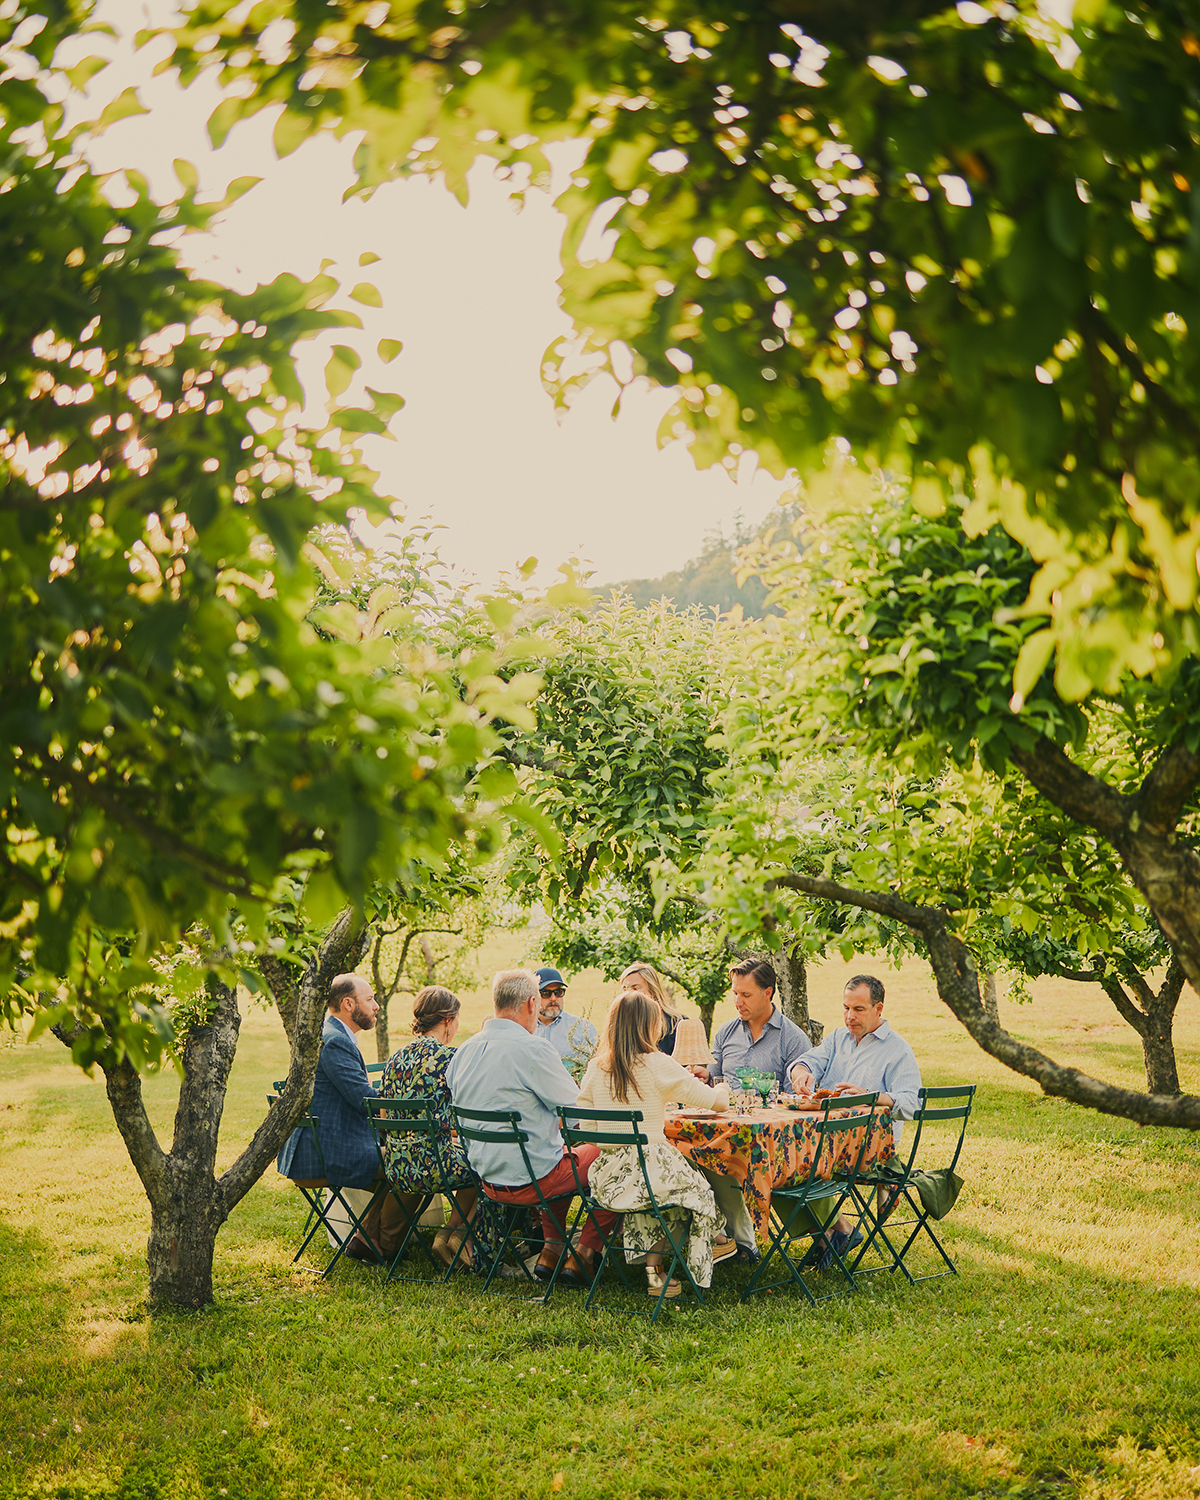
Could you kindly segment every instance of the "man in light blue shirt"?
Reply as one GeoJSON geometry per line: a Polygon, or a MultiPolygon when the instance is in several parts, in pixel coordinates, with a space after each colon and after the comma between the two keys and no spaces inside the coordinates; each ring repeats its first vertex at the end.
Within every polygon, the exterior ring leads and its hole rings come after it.
{"type": "Polygon", "coordinates": [[[796,1062],[810,1053],[811,1042],[802,1029],[783,1014],[773,1000],[778,978],[770,964],[750,958],[741,961],[730,969],[734,1004],[739,1016],[718,1029],[711,1044],[714,1061],[709,1070],[711,1077],[732,1077],[739,1068],[749,1068],[765,1074],[774,1074],[781,1089],[787,1090],[789,1074],[796,1062]]]}
{"type": "MultiPolygon", "coordinates": [[[[575,1190],[575,1176],[561,1136],[555,1107],[575,1103],[579,1091],[552,1045],[538,1034],[539,983],[528,969],[498,972],[493,981],[494,1017],[485,1021],[479,1033],[458,1048],[445,1073],[455,1107],[510,1112],[520,1115],[520,1128],[530,1136],[524,1148],[544,1198],[551,1201],[551,1214],[541,1213],[546,1245],[534,1271],[539,1279],[548,1280],[565,1241],[569,1197],[575,1190]]],[[[471,1141],[467,1143],[468,1162],[483,1181],[485,1194],[503,1204],[537,1204],[538,1198],[519,1148],[471,1141]]],[[[558,1285],[591,1286],[593,1259],[601,1243],[595,1225],[589,1218],[575,1254],[567,1256],[558,1285]]],[[[589,1167],[599,1155],[599,1147],[581,1146],[574,1154],[580,1180],[586,1187],[589,1167]]],[[[609,1236],[619,1216],[598,1212],[601,1230],[609,1236]]]]}
{"type": "MultiPolygon", "coordinates": [[[[846,984],[843,997],[844,1027],[834,1031],[790,1070],[794,1091],[805,1096],[821,1085],[843,1095],[878,1092],[878,1105],[892,1111],[894,1137],[898,1144],[902,1131],[901,1119],[911,1118],[918,1105],[921,1077],[913,1049],[883,1018],[885,991],[882,982],[870,975],[855,975],[846,984]]],[[[862,1240],[843,1215],[829,1237],[842,1255],[862,1240]]],[[[832,1253],[818,1237],[805,1262],[823,1267],[832,1263],[832,1253]]]]}
{"type": "Polygon", "coordinates": [[[898,1121],[911,1118],[918,1105],[921,1076],[912,1047],[892,1029],[883,1016],[884,985],[872,975],[857,975],[848,980],[843,997],[844,1028],[838,1028],[790,1069],[794,1091],[807,1095],[820,1085],[844,1094],[879,1092],[879,1105],[892,1110],[897,1142],[902,1131],[898,1121]]]}
{"type": "Polygon", "coordinates": [[[572,1075],[580,1078],[598,1043],[598,1029],[586,1018],[567,1013],[563,1007],[567,987],[557,967],[543,967],[537,971],[540,998],[537,1035],[549,1041],[572,1075]]]}

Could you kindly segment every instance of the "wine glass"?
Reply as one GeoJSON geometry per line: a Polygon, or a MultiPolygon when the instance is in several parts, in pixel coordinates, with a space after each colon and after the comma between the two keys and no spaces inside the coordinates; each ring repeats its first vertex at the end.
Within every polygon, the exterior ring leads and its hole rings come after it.
{"type": "Polygon", "coordinates": [[[777,1081],[774,1075],[760,1073],[755,1075],[754,1084],[762,1100],[762,1108],[767,1109],[768,1098],[777,1081]]]}

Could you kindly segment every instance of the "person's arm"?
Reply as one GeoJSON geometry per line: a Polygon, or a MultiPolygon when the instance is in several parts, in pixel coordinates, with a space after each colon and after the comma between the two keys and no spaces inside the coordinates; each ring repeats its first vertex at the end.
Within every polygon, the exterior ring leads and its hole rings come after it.
{"type": "Polygon", "coordinates": [[[818,1046],[804,1053],[801,1059],[792,1065],[790,1075],[793,1087],[797,1093],[809,1093],[819,1086],[826,1073],[833,1055],[833,1039],[831,1035],[818,1046]]]}
{"type": "Polygon", "coordinates": [[[785,1084],[793,1077],[793,1071],[798,1063],[803,1061],[814,1050],[808,1038],[799,1026],[793,1024],[784,1028],[784,1034],[781,1041],[782,1066],[781,1070],[785,1084]]]}
{"type": "Polygon", "coordinates": [[[694,1077],[691,1071],[676,1064],[678,1076],[673,1073],[666,1088],[667,1096],[686,1106],[712,1109],[723,1111],[728,1109],[730,1100],[728,1087],[723,1083],[714,1087],[707,1084],[694,1077]]]}
{"type": "Polygon", "coordinates": [[[919,1090],[921,1086],[921,1076],[915,1055],[910,1048],[906,1048],[905,1053],[887,1066],[884,1072],[884,1086],[886,1093],[881,1095],[879,1103],[884,1104],[886,1097],[890,1095],[892,1114],[899,1119],[911,1119],[919,1103],[919,1090]]]}
{"type": "Polygon", "coordinates": [[[522,1082],[549,1108],[578,1102],[578,1087],[562,1061],[555,1053],[550,1043],[545,1042],[522,1052],[520,1069],[522,1082]]]}
{"type": "Polygon", "coordinates": [[[341,1095],[349,1106],[365,1118],[367,1112],[363,1101],[365,1097],[378,1097],[377,1091],[368,1081],[363,1060],[356,1044],[347,1036],[328,1039],[323,1045],[320,1060],[326,1079],[341,1095]]]}
{"type": "Polygon", "coordinates": [[[713,1037],[710,1048],[713,1055],[713,1062],[707,1070],[707,1075],[709,1079],[722,1077],[723,1071],[723,1062],[722,1058],[723,1048],[726,1032],[726,1027],[722,1026],[713,1037]]]}

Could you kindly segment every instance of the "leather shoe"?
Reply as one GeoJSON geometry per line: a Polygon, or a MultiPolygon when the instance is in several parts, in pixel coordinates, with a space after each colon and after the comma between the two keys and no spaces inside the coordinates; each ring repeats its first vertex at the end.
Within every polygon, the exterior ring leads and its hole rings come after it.
{"type": "Polygon", "coordinates": [[[344,1250],[344,1255],[355,1260],[374,1265],[383,1264],[383,1259],[368,1242],[356,1233],[344,1250]]]}
{"type": "MultiPolygon", "coordinates": [[[[591,1287],[595,1272],[588,1261],[578,1254],[568,1254],[562,1268],[559,1272],[556,1285],[571,1288],[587,1289],[591,1287]]],[[[548,1259],[540,1257],[534,1269],[534,1275],[539,1281],[550,1282],[558,1257],[557,1251],[548,1259]]]]}

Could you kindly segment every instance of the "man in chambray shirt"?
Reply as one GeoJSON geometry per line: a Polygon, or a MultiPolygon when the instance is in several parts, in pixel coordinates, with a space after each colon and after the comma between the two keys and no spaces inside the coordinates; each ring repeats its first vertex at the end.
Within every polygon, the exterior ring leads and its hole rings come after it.
{"type": "MultiPolygon", "coordinates": [[[[600,1154],[600,1148],[586,1145],[575,1149],[575,1170],[565,1150],[555,1107],[577,1102],[578,1089],[551,1043],[538,1035],[539,981],[531,971],[518,969],[496,973],[493,982],[494,1016],[485,1021],[479,1033],[458,1048],[445,1073],[455,1107],[518,1113],[521,1130],[529,1134],[525,1149],[542,1194],[551,1204],[551,1214],[541,1213],[545,1245],[534,1272],[540,1280],[550,1279],[565,1240],[569,1195],[576,1191],[575,1171],[586,1188],[590,1166],[600,1154]]],[[[519,1147],[467,1141],[467,1160],[483,1181],[485,1194],[502,1204],[536,1204],[538,1199],[519,1147]]],[[[602,1241],[590,1217],[574,1254],[567,1256],[557,1284],[589,1288],[593,1278],[593,1261],[602,1241]]],[[[619,1216],[599,1211],[595,1216],[605,1236],[610,1236],[619,1216]]]]}
{"type": "Polygon", "coordinates": [[[893,1030],[883,1016],[885,986],[872,975],[855,975],[846,984],[843,999],[844,1027],[835,1030],[791,1068],[791,1079],[796,1093],[809,1094],[820,1085],[844,1094],[879,1092],[879,1106],[892,1110],[896,1142],[903,1131],[899,1121],[911,1118],[918,1105],[918,1091],[921,1086],[920,1072],[912,1047],[893,1030]]]}
{"type": "MultiPolygon", "coordinates": [[[[894,1137],[898,1145],[903,1128],[899,1121],[911,1117],[918,1106],[921,1077],[912,1047],[893,1030],[883,1016],[885,992],[882,982],[870,975],[854,975],[846,984],[843,997],[844,1028],[838,1028],[791,1069],[792,1084],[798,1094],[808,1094],[821,1085],[843,1095],[878,1092],[878,1105],[892,1111],[894,1137]]],[[[827,1236],[842,1255],[861,1242],[862,1236],[842,1215],[827,1236]]],[[[803,1264],[824,1268],[833,1263],[833,1254],[823,1236],[817,1236],[803,1264]]]]}
{"type": "Polygon", "coordinates": [[[774,1002],[777,984],[776,972],[768,963],[748,957],[730,969],[733,998],[738,1016],[718,1029],[711,1044],[714,1061],[709,1070],[710,1077],[730,1079],[739,1068],[750,1068],[764,1074],[774,1074],[781,1089],[787,1090],[789,1073],[795,1063],[810,1053],[811,1042],[802,1029],[783,1014],[774,1002]]]}

